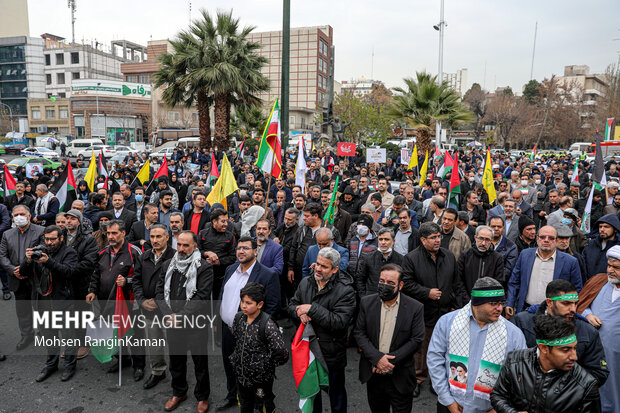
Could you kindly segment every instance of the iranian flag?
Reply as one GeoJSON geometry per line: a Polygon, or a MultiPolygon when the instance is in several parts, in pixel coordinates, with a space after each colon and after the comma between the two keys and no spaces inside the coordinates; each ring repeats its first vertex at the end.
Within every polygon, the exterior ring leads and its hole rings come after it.
{"type": "Polygon", "coordinates": [[[292,361],[294,378],[300,400],[299,405],[300,410],[304,413],[311,413],[313,410],[315,397],[321,390],[329,387],[328,373],[325,361],[322,356],[316,336],[310,323],[300,325],[296,333],[291,347],[292,351],[292,361]]]}
{"type": "Polygon", "coordinates": [[[452,202],[453,204],[458,206],[458,196],[461,192],[460,183],[460,179],[458,167],[458,153],[455,152],[455,156],[453,162],[454,167],[451,169],[451,173],[449,193],[449,203],[452,202]]]}
{"type": "Polygon", "coordinates": [[[578,169],[578,160],[576,160],[573,172],[571,179],[572,182],[579,182],[578,169]]]}
{"type": "Polygon", "coordinates": [[[213,187],[214,183],[216,182],[220,175],[220,174],[218,170],[216,160],[213,152],[212,154],[211,161],[211,166],[209,176],[207,180],[207,185],[209,188],[213,187]]]}
{"type": "Polygon", "coordinates": [[[282,163],[281,135],[279,103],[277,97],[270,115],[261,140],[256,165],[263,171],[269,174],[275,178],[279,177],[281,173],[282,163]]]}
{"type": "MultiPolygon", "coordinates": [[[[91,350],[93,355],[99,362],[104,363],[110,362],[112,358],[119,350],[118,340],[124,337],[133,335],[130,317],[126,300],[123,294],[122,288],[116,286],[116,295],[114,315],[105,321],[101,318],[94,324],[94,328],[88,327],[86,334],[91,339],[91,350]]],[[[121,357],[118,358],[120,363],[121,357]]]]}
{"type": "Polygon", "coordinates": [[[2,193],[2,197],[6,199],[10,195],[15,193],[16,180],[12,175],[5,164],[4,167],[4,178],[2,188],[0,188],[0,192],[2,193]]]}
{"type": "Polygon", "coordinates": [[[73,201],[77,199],[76,190],[76,184],[75,179],[70,162],[67,162],[67,166],[63,171],[50,189],[50,192],[56,197],[59,202],[59,211],[62,212],[70,211],[73,201]]]}

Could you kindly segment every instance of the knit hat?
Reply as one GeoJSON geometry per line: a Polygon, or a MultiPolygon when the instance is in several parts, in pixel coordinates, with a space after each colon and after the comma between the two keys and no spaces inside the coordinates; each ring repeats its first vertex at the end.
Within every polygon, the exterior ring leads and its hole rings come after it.
{"type": "Polygon", "coordinates": [[[82,213],[78,210],[74,209],[70,209],[66,214],[74,217],[77,218],[80,223],[80,225],[83,221],[83,217],[82,213]]]}
{"type": "Polygon", "coordinates": [[[363,225],[369,228],[369,229],[372,228],[373,224],[373,220],[371,216],[366,214],[361,214],[359,217],[357,224],[359,225],[363,225]]]}
{"type": "Polygon", "coordinates": [[[534,225],[535,225],[534,221],[527,216],[525,215],[521,215],[518,223],[519,235],[521,235],[524,229],[529,226],[534,225]]]}

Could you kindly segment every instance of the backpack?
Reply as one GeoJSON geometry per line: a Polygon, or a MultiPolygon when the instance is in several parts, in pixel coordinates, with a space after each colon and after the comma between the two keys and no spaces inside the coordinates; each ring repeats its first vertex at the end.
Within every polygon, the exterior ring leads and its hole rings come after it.
{"type": "MultiPolygon", "coordinates": [[[[261,314],[259,322],[259,340],[263,343],[268,344],[266,334],[266,328],[267,324],[271,318],[269,314],[268,314],[261,310],[261,314]]],[[[244,314],[240,310],[235,316],[233,326],[237,324],[241,319],[244,314]]],[[[274,322],[279,330],[278,326],[274,319],[274,322]]]]}

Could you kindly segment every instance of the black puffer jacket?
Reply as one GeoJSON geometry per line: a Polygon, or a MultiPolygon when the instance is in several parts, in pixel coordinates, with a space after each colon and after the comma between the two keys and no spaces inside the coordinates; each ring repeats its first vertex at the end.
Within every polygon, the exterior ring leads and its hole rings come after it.
{"type": "Polygon", "coordinates": [[[289,304],[288,311],[291,318],[299,325],[300,320],[296,312],[296,306],[303,304],[312,304],[308,316],[312,319],[311,323],[318,338],[319,345],[328,367],[338,369],[346,366],[347,362],[346,353],[346,343],[348,328],[352,323],[352,319],[356,304],[356,301],[352,278],[342,273],[335,273],[320,292],[314,277],[303,278],[289,304]]]}
{"type": "Polygon", "coordinates": [[[72,273],[72,280],[74,300],[83,300],[88,293],[88,289],[90,282],[90,277],[94,268],[97,264],[99,258],[98,254],[99,250],[97,242],[91,233],[87,231],[80,225],[71,246],[76,251],[78,258],[78,262],[72,273]]]}
{"type": "Polygon", "coordinates": [[[537,354],[537,348],[518,350],[509,353],[500,372],[498,379],[491,394],[491,404],[497,413],[514,413],[524,411],[532,413],[594,413],[598,411],[598,404],[599,394],[596,380],[577,363],[570,371],[555,370],[545,373],[541,370],[537,354]]]}
{"type": "Polygon", "coordinates": [[[463,252],[457,261],[459,275],[467,293],[468,297],[477,279],[484,277],[490,277],[500,282],[505,286],[506,284],[503,262],[503,256],[494,250],[492,243],[487,251],[482,252],[475,246],[463,252]]]}

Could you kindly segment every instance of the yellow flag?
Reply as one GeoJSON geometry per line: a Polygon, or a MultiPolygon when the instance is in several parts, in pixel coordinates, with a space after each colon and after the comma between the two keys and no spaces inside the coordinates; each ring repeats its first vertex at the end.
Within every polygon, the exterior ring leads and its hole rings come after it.
{"type": "Polygon", "coordinates": [[[147,160],[140,170],[136,176],[136,177],[140,182],[142,184],[149,180],[150,176],[150,160],[147,159],[147,160]]]}
{"type": "Polygon", "coordinates": [[[421,186],[426,179],[428,166],[428,162],[429,158],[428,151],[426,151],[424,162],[424,163],[421,168],[420,173],[420,184],[421,186]]]}
{"type": "Polygon", "coordinates": [[[224,155],[222,161],[220,175],[208,196],[206,200],[211,206],[217,203],[221,203],[227,209],[226,197],[238,190],[238,187],[230,164],[226,155],[224,155]]]}
{"type": "Polygon", "coordinates": [[[417,145],[414,145],[413,153],[412,153],[409,164],[407,168],[409,170],[411,170],[417,166],[418,166],[418,158],[417,145]]]}
{"type": "Polygon", "coordinates": [[[487,192],[490,204],[492,204],[497,197],[495,188],[494,183],[491,158],[489,149],[487,153],[486,159],[482,182],[484,190],[487,192]]]}
{"type": "Polygon", "coordinates": [[[87,185],[91,192],[93,192],[95,188],[95,179],[97,175],[97,163],[95,155],[93,151],[91,158],[89,166],[86,174],[84,180],[86,181],[87,185]]]}

